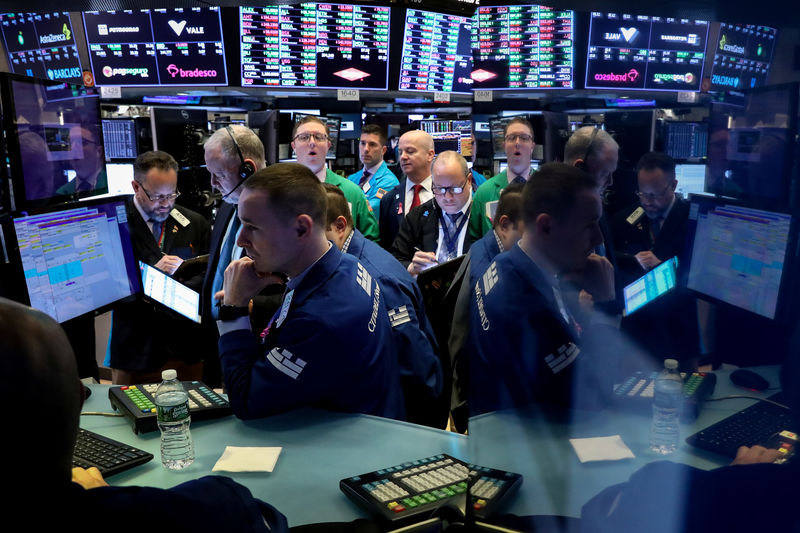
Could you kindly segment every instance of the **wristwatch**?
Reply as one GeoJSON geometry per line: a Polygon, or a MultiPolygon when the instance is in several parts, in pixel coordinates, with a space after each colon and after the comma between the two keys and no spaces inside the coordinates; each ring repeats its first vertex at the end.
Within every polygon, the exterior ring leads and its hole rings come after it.
{"type": "Polygon", "coordinates": [[[234,320],[240,317],[247,316],[249,315],[249,306],[220,305],[218,312],[218,316],[219,320],[224,321],[229,321],[234,320]]]}

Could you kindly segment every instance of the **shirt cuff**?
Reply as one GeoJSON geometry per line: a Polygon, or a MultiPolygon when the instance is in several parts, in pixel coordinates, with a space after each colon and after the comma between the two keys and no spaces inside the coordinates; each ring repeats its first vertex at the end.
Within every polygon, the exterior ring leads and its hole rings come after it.
{"type": "Polygon", "coordinates": [[[249,316],[244,316],[228,321],[216,320],[220,337],[227,333],[239,330],[251,330],[249,316]]]}

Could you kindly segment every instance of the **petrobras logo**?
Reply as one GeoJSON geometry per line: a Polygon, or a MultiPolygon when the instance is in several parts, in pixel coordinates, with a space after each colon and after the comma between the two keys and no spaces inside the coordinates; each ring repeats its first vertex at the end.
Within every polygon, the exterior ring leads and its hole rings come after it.
{"type": "Polygon", "coordinates": [[[212,78],[217,76],[217,71],[212,69],[206,70],[200,69],[198,68],[186,70],[180,68],[173,64],[171,64],[166,67],[167,72],[171,75],[172,78],[212,78]]]}
{"type": "Polygon", "coordinates": [[[658,84],[671,83],[685,83],[690,85],[694,83],[696,79],[695,75],[691,73],[682,74],[662,73],[655,73],[653,77],[653,81],[658,84]]]}
{"type": "Polygon", "coordinates": [[[738,88],[741,82],[739,77],[714,74],[711,80],[712,84],[716,85],[733,87],[738,88]]]}
{"type": "Polygon", "coordinates": [[[611,41],[621,41],[623,40],[628,43],[632,43],[641,34],[635,27],[627,28],[621,27],[618,32],[607,32],[603,35],[605,39],[611,41]]]}
{"type": "Polygon", "coordinates": [[[121,67],[113,68],[109,66],[104,66],[101,71],[104,77],[109,78],[116,76],[140,76],[143,78],[149,78],[149,69],[145,67],[139,68],[133,68],[121,67]]]}
{"type": "Polygon", "coordinates": [[[598,73],[594,75],[594,81],[633,83],[641,76],[637,69],[632,69],[629,71],[621,74],[611,73],[598,73]]]}
{"type": "Polygon", "coordinates": [[[138,26],[109,26],[106,24],[98,24],[98,34],[104,36],[114,33],[139,33],[140,29],[138,26]]]}
{"type": "Polygon", "coordinates": [[[727,38],[724,34],[720,41],[719,46],[720,50],[730,53],[740,54],[741,55],[745,54],[745,48],[742,46],[727,43],[727,38]]]}
{"type": "Polygon", "coordinates": [[[695,46],[698,46],[700,43],[700,37],[696,34],[689,34],[687,35],[661,35],[660,38],[663,41],[673,43],[683,43],[695,46]]]}
{"type": "Polygon", "coordinates": [[[61,69],[47,69],[47,75],[50,80],[57,80],[79,78],[82,76],[82,72],[80,68],[65,68],[61,69]]]}

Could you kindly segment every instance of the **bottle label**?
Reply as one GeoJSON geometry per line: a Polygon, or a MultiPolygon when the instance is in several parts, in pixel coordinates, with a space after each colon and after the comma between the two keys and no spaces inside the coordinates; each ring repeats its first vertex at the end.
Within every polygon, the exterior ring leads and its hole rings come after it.
{"type": "Polygon", "coordinates": [[[189,406],[187,401],[183,403],[171,406],[165,406],[157,405],[157,418],[159,422],[179,422],[189,417],[189,406]]]}

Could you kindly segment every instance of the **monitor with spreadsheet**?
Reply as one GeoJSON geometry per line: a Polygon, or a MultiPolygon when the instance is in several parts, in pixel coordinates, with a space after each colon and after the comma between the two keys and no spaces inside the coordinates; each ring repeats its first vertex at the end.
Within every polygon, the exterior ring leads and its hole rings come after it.
{"type": "Polygon", "coordinates": [[[34,214],[23,214],[13,219],[22,278],[27,289],[27,303],[61,322],[104,308],[115,302],[142,291],[138,264],[134,258],[124,198],[112,197],[49,208],[34,214]]]}
{"type": "Polygon", "coordinates": [[[789,246],[792,236],[793,218],[791,214],[742,207],[712,198],[702,198],[694,197],[692,201],[689,218],[688,249],[691,253],[687,287],[705,297],[737,307],[774,320],[779,311],[781,288],[787,282],[790,258],[789,246]]]}
{"type": "Polygon", "coordinates": [[[102,123],[103,137],[105,149],[105,155],[107,160],[118,159],[135,159],[138,155],[136,125],[134,119],[103,119],[102,123]]]}
{"type": "Polygon", "coordinates": [[[708,132],[708,123],[700,122],[689,122],[667,121],[663,123],[663,131],[664,152],[675,160],[682,161],[690,160],[697,161],[707,158],[708,132]]]}
{"type": "Polygon", "coordinates": [[[706,172],[706,165],[702,164],[676,164],[675,170],[677,185],[675,192],[680,194],[687,199],[689,194],[699,194],[704,192],[706,172]]]}

